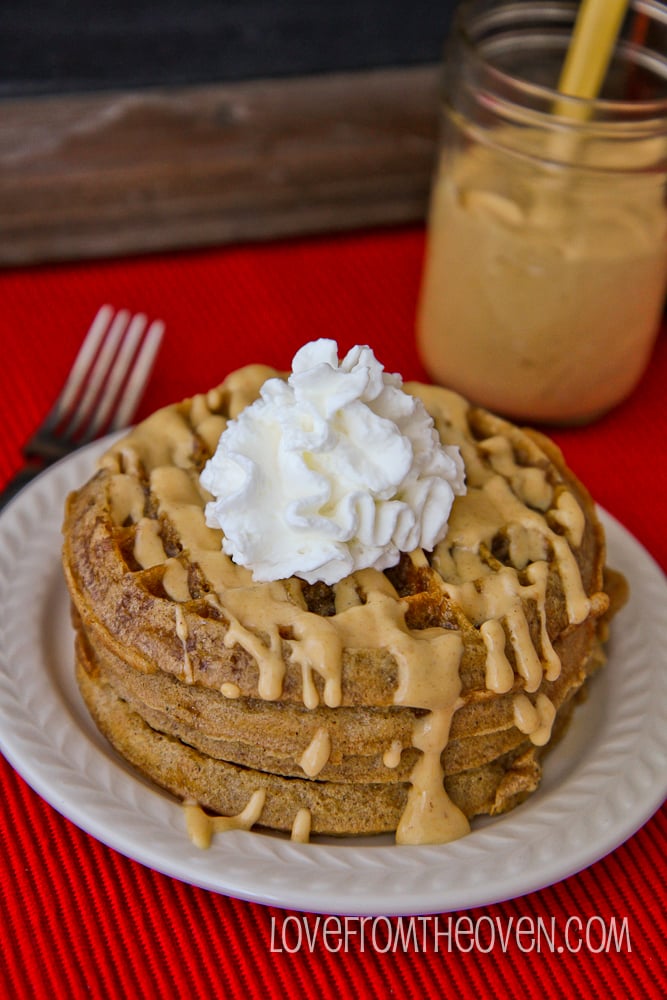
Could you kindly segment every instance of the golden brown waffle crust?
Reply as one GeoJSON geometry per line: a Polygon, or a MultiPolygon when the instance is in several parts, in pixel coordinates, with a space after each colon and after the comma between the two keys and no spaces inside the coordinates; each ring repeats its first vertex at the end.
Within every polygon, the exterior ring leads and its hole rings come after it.
{"type": "Polygon", "coordinates": [[[424,400],[444,444],[459,446],[466,466],[468,494],[455,500],[448,535],[433,553],[406,553],[393,570],[360,572],[333,588],[293,579],[260,585],[222,553],[220,533],[204,525],[206,495],[197,478],[227,422],[253,400],[272,370],[253,365],[234,374],[216,389],[158,412],[106,452],[93,478],[68,498],[64,524],[63,562],[78,635],[78,675],[88,707],[107,736],[134,765],[171,791],[221,812],[234,812],[254,778],[277,790],[259,823],[288,831],[295,803],[310,796],[287,796],[286,787],[319,785],[332,798],[328,809],[315,808],[315,831],[347,834],[392,829],[400,822],[420,758],[437,757],[451,797],[464,815],[505,810],[537,786],[543,749],[561,728],[588,676],[602,661],[601,643],[613,610],[605,589],[605,539],[590,496],[548,439],[473,407],[449,391],[411,383],[405,388],[424,400]],[[432,704],[415,681],[428,657],[447,680],[449,701],[439,694],[432,704]],[[425,751],[414,734],[434,712],[447,730],[439,752],[425,751]],[[193,775],[198,753],[201,774],[217,767],[225,781],[174,782],[175,758],[193,775]],[[314,773],[304,773],[306,756],[323,746],[314,773]],[[372,799],[386,803],[362,823],[359,802],[368,810],[372,799]],[[171,762],[161,779],[158,746],[171,762]],[[338,805],[351,787],[347,811],[338,805]]]}

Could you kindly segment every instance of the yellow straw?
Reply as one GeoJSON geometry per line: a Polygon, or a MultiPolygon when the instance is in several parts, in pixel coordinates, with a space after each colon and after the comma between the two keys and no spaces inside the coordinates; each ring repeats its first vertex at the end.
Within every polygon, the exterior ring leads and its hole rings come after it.
{"type": "Polygon", "coordinates": [[[601,89],[624,16],[630,0],[582,0],[578,13],[572,38],[565,61],[557,90],[566,95],[579,98],[592,99],[597,97],[601,89]]]}
{"type": "MultiPolygon", "coordinates": [[[[598,96],[605,78],[621,25],[630,0],[582,0],[558,86],[558,90],[569,97],[578,97],[590,100],[598,96]]],[[[587,119],[590,110],[585,107],[577,108],[565,101],[559,101],[554,109],[555,113],[566,115],[572,118],[587,119]]]]}

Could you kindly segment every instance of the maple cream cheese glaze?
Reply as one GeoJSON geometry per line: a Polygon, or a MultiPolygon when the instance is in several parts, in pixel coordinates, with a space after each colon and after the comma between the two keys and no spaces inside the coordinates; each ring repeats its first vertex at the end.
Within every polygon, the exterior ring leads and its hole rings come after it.
{"type": "MultiPolygon", "coordinates": [[[[173,609],[173,632],[180,649],[180,658],[170,650],[159,669],[194,692],[214,688],[231,707],[253,698],[290,705],[298,698],[310,713],[356,704],[344,681],[350,660],[375,653],[394,669],[389,705],[414,709],[410,740],[392,739],[381,749],[379,766],[390,780],[406,756],[414,758],[395,830],[398,844],[444,843],[469,832],[469,820],[445,789],[443,762],[455,713],[466,704],[461,672],[465,650],[482,640],[484,671],[482,702],[510,702],[511,724],[537,748],[548,744],[557,709],[546,691],[557,692],[562,663],[551,637],[550,609],[557,594],[566,620],[556,624],[552,634],[581,637],[581,685],[588,662],[600,659],[597,621],[609,610],[609,599],[602,589],[603,539],[585,492],[544,453],[535,439],[478,410],[480,427],[487,425],[499,432],[477,438],[471,431],[471,408],[461,396],[440,388],[408,383],[404,390],[424,404],[449,455],[460,453],[465,467],[466,491],[458,487],[444,535],[430,553],[418,546],[403,557],[401,572],[428,580],[428,602],[439,610],[441,624],[412,626],[392,573],[366,566],[331,584],[333,606],[326,614],[310,611],[311,586],[297,576],[260,583],[223,550],[221,531],[207,523],[205,511],[212,498],[198,480],[205,458],[214,453],[226,425],[250,405],[274,370],[253,365],[232,374],[220,388],[154,414],[106,452],[96,481],[104,480],[111,532],[118,539],[132,539],[127,561],[173,609]],[[225,624],[224,645],[233,666],[235,649],[256,664],[256,676],[229,668],[223,677],[208,670],[198,647],[206,616],[225,624]],[[600,556],[582,580],[583,551],[598,548],[600,556]],[[501,561],[494,554],[501,536],[505,550],[501,561]],[[197,621],[187,609],[196,599],[197,621]],[[292,678],[300,674],[300,695],[292,678]]],[[[196,843],[205,847],[216,830],[268,825],[273,790],[252,768],[246,774],[257,774],[257,787],[247,783],[246,806],[232,816],[212,817],[198,805],[197,796],[184,794],[189,832],[196,843]]],[[[338,761],[335,725],[318,723],[303,736],[294,731],[294,753],[304,779],[319,789],[320,779],[338,761]]],[[[77,614],[92,638],[108,635],[88,610],[81,580],[95,571],[77,567],[66,526],[65,567],[77,614]]],[[[297,806],[291,820],[292,838],[303,843],[310,837],[311,809],[297,806]]],[[[124,625],[141,642],[136,623],[128,620],[124,625]]],[[[71,519],[85,489],[71,499],[71,519]]]]}

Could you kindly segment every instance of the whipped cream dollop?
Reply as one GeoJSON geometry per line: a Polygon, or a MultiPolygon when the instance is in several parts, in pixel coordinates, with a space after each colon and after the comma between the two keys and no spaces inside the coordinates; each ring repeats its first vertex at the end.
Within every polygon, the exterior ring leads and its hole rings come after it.
{"type": "Polygon", "coordinates": [[[214,454],[201,472],[201,484],[214,497],[206,506],[206,524],[223,530],[223,549],[237,563],[252,570],[254,580],[269,581],[297,576],[311,583],[333,584],[355,571],[370,567],[382,570],[397,564],[401,553],[420,547],[430,550],[444,537],[454,496],[465,494],[464,466],[458,448],[442,445],[433,421],[420,400],[404,391],[400,375],[386,373],[369,346],[354,346],[340,363],[336,341],[321,339],[306,345],[296,353],[289,379],[271,378],[262,385],[259,398],[227,424],[214,454]]]}

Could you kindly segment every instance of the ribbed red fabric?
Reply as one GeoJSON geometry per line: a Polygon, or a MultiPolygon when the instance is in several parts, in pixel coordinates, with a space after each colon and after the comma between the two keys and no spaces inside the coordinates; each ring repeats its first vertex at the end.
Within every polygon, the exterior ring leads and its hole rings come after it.
{"type": "MultiPolygon", "coordinates": [[[[667,811],[664,807],[628,842],[581,874],[521,899],[431,919],[462,931],[458,940],[441,937],[437,950],[430,936],[382,954],[388,933],[397,933],[397,918],[377,926],[376,948],[351,936],[348,951],[335,953],[321,946],[289,953],[289,919],[305,921],[313,934],[319,918],[225,898],[159,875],[101,845],[56,813],[0,758],[3,804],[0,819],[0,997],[45,998],[250,997],[436,996],[569,998],[605,995],[662,998],[667,992],[665,933],[667,811]],[[511,931],[518,924],[551,926],[552,919],[560,936],[531,950],[511,931]],[[617,948],[607,948],[602,936],[614,924],[625,928],[617,948]],[[587,942],[574,935],[565,948],[562,934],[567,924],[588,931],[587,942]],[[465,929],[473,920],[480,946],[468,951],[465,929]],[[493,929],[508,940],[486,949],[493,929]]],[[[409,378],[426,378],[414,347],[414,314],[423,252],[423,232],[414,228],[144,258],[0,272],[0,418],[0,486],[20,464],[20,446],[50,406],[97,307],[105,301],[165,319],[167,336],[139,415],[214,384],[235,367],[255,360],[287,368],[296,348],[320,335],[336,339],[343,351],[356,343],[369,343],[387,368],[409,378]]],[[[633,532],[663,566],[667,567],[665,523],[667,417],[662,399],[667,366],[667,339],[663,333],[643,382],[630,400],[591,427],[550,432],[598,500],[633,532]]]]}

